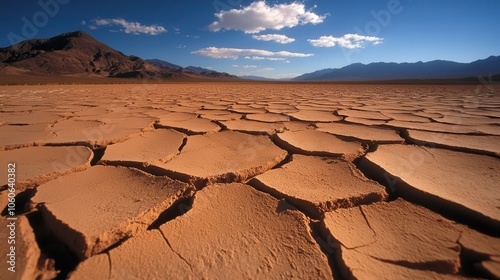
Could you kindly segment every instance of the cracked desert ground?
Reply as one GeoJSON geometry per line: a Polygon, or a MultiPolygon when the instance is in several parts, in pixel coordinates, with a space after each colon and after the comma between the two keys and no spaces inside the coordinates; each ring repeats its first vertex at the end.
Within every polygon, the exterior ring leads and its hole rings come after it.
{"type": "Polygon", "coordinates": [[[16,273],[9,272],[6,260],[8,227],[0,226],[1,279],[246,279],[419,279],[500,278],[500,86],[479,85],[387,85],[260,83],[175,83],[161,84],[0,86],[0,164],[2,224],[8,224],[7,163],[16,163],[16,273]]]}

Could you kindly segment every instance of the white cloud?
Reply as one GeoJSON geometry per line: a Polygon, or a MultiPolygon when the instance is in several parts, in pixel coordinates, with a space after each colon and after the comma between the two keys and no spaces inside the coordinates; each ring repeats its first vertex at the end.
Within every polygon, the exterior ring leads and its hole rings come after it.
{"type": "Polygon", "coordinates": [[[272,51],[256,49],[246,49],[230,48],[226,48],[208,47],[192,52],[194,54],[205,56],[213,58],[227,58],[236,59],[240,57],[251,57],[249,56],[259,57],[310,57],[314,54],[298,53],[294,53],[286,51],[272,52],[272,51]]]}
{"type": "Polygon", "coordinates": [[[252,57],[248,56],[245,56],[245,59],[260,60],[264,60],[267,58],[263,57],[257,56],[252,57]]]}
{"type": "Polygon", "coordinates": [[[383,38],[376,37],[372,36],[366,36],[355,34],[346,34],[341,37],[326,36],[322,36],[318,39],[310,39],[308,40],[313,46],[318,47],[333,47],[337,45],[337,44],[342,47],[352,49],[357,48],[361,48],[367,44],[377,45],[382,43],[383,38]]]}
{"type": "Polygon", "coordinates": [[[314,55],[312,54],[310,54],[294,53],[286,51],[279,51],[274,53],[275,56],[290,57],[309,57],[314,55]]]}
{"type": "Polygon", "coordinates": [[[84,20],[82,20],[81,23],[81,25],[86,25],[86,21],[84,20]]]}
{"type": "Polygon", "coordinates": [[[287,60],[285,58],[275,57],[268,57],[254,56],[252,57],[248,56],[243,57],[246,59],[253,60],[261,60],[278,61],[283,61],[287,60]]]}
{"type": "Polygon", "coordinates": [[[283,61],[286,59],[282,58],[270,57],[265,59],[268,59],[266,60],[275,61],[283,61]]]}
{"type": "Polygon", "coordinates": [[[233,64],[232,67],[238,68],[239,66],[240,65],[233,64]]]}
{"type": "Polygon", "coordinates": [[[132,34],[137,35],[142,34],[157,35],[168,31],[162,26],[158,25],[144,25],[138,22],[129,22],[122,18],[115,18],[113,19],[93,19],[94,27],[101,26],[121,26],[123,31],[128,34],[132,34]]]}
{"type": "Polygon", "coordinates": [[[110,19],[94,19],[93,21],[96,26],[108,26],[112,25],[110,19]]]}
{"type": "Polygon", "coordinates": [[[246,69],[250,68],[257,68],[257,66],[255,65],[245,65],[241,67],[246,69]]]}
{"type": "Polygon", "coordinates": [[[286,27],[293,27],[298,25],[313,24],[317,24],[322,23],[326,15],[321,16],[305,9],[304,3],[295,2],[288,4],[276,4],[269,7],[265,1],[255,1],[248,6],[240,9],[232,9],[228,11],[222,11],[214,15],[219,19],[210,24],[209,29],[213,31],[219,31],[223,29],[232,30],[241,30],[247,33],[258,33],[267,29],[280,30],[286,27]]]}
{"type": "Polygon", "coordinates": [[[295,39],[294,38],[290,38],[284,35],[276,34],[267,34],[265,35],[253,35],[252,37],[257,40],[266,41],[274,41],[278,43],[285,44],[287,44],[295,41],[295,39]]]}

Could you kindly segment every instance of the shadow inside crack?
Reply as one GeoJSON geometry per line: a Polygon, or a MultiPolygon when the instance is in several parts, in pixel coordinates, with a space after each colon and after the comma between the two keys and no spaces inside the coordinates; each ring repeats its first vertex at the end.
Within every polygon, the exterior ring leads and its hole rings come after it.
{"type": "Polygon", "coordinates": [[[157,229],[162,225],[184,214],[190,210],[194,201],[194,194],[193,196],[176,201],[173,205],[159,215],[157,219],[148,227],[148,230],[157,229]]]}
{"type": "Polygon", "coordinates": [[[324,227],[321,222],[312,220],[309,224],[312,236],[320,248],[322,253],[326,256],[327,260],[332,272],[333,279],[351,279],[347,277],[341,277],[345,275],[341,272],[343,272],[342,259],[341,254],[340,243],[331,236],[324,227]]]}
{"type": "Polygon", "coordinates": [[[105,147],[101,148],[93,149],[93,155],[94,155],[91,161],[91,166],[93,166],[95,165],[101,160],[104,155],[106,148],[107,147],[105,147]]]}
{"type": "Polygon", "coordinates": [[[54,267],[59,273],[55,279],[58,280],[67,279],[67,276],[76,268],[79,263],[77,256],[70,251],[64,244],[54,237],[44,223],[42,215],[40,211],[35,211],[26,215],[35,235],[35,237],[41,252],[47,258],[54,260],[54,267]]]}

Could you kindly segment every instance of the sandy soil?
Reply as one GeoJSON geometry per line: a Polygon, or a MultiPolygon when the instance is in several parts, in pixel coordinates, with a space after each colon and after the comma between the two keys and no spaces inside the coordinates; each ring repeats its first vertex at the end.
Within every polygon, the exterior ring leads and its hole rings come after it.
{"type": "MultiPolygon", "coordinates": [[[[500,87],[463,85],[362,85],[279,83],[206,83],[148,84],[0,86],[0,163],[6,169],[0,173],[1,224],[9,224],[9,217],[17,218],[17,272],[8,275],[8,262],[0,261],[1,274],[16,279],[214,279],[421,279],[500,278],[500,87]],[[7,166],[16,162],[16,212],[10,217],[7,166]]],[[[2,225],[0,244],[2,255],[10,250],[7,240],[10,230],[2,225]]]]}

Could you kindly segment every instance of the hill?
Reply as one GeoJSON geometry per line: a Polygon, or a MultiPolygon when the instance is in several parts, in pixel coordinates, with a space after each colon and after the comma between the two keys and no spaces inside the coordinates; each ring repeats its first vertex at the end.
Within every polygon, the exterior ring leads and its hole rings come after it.
{"type": "Polygon", "coordinates": [[[165,61],[158,59],[146,59],[145,61],[157,67],[162,68],[168,70],[174,71],[182,68],[181,66],[165,61]]]}
{"type": "Polygon", "coordinates": [[[408,80],[413,79],[417,80],[428,79],[455,79],[469,77],[486,76],[491,75],[500,74],[500,56],[492,56],[483,60],[479,60],[469,63],[461,63],[448,61],[438,60],[428,62],[404,63],[384,63],[384,62],[365,64],[357,63],[336,69],[325,69],[299,76],[292,80],[299,81],[378,81],[387,80],[408,80]]]}
{"type": "Polygon", "coordinates": [[[0,70],[11,74],[15,73],[29,75],[83,76],[82,75],[107,77],[128,78],[142,78],[154,76],[169,77],[169,73],[161,70],[136,56],[127,56],[96,40],[88,34],[82,31],[76,31],[74,32],[66,33],[47,39],[39,39],[27,40],[6,48],[0,49],[0,70]]]}
{"type": "Polygon", "coordinates": [[[262,81],[276,81],[278,80],[274,79],[258,76],[250,75],[246,75],[242,76],[239,76],[240,78],[249,80],[262,81]]]}
{"type": "Polygon", "coordinates": [[[147,59],[146,62],[150,63],[155,66],[168,71],[186,76],[193,77],[201,76],[207,78],[237,78],[239,77],[223,72],[219,72],[199,67],[189,66],[184,68],[178,65],[167,62],[162,60],[156,59],[147,59]]]}
{"type": "Polygon", "coordinates": [[[164,61],[156,59],[146,61],[136,56],[128,56],[98,41],[88,34],[82,31],[76,31],[58,35],[52,38],[27,40],[5,48],[0,48],[0,74],[13,80],[19,80],[35,78],[37,80],[43,79],[52,80],[56,77],[64,80],[69,77],[80,79],[91,78],[92,82],[97,78],[154,78],[158,80],[168,78],[194,79],[217,78],[237,78],[228,74],[209,70],[200,71],[196,68],[186,68],[164,61]]]}

